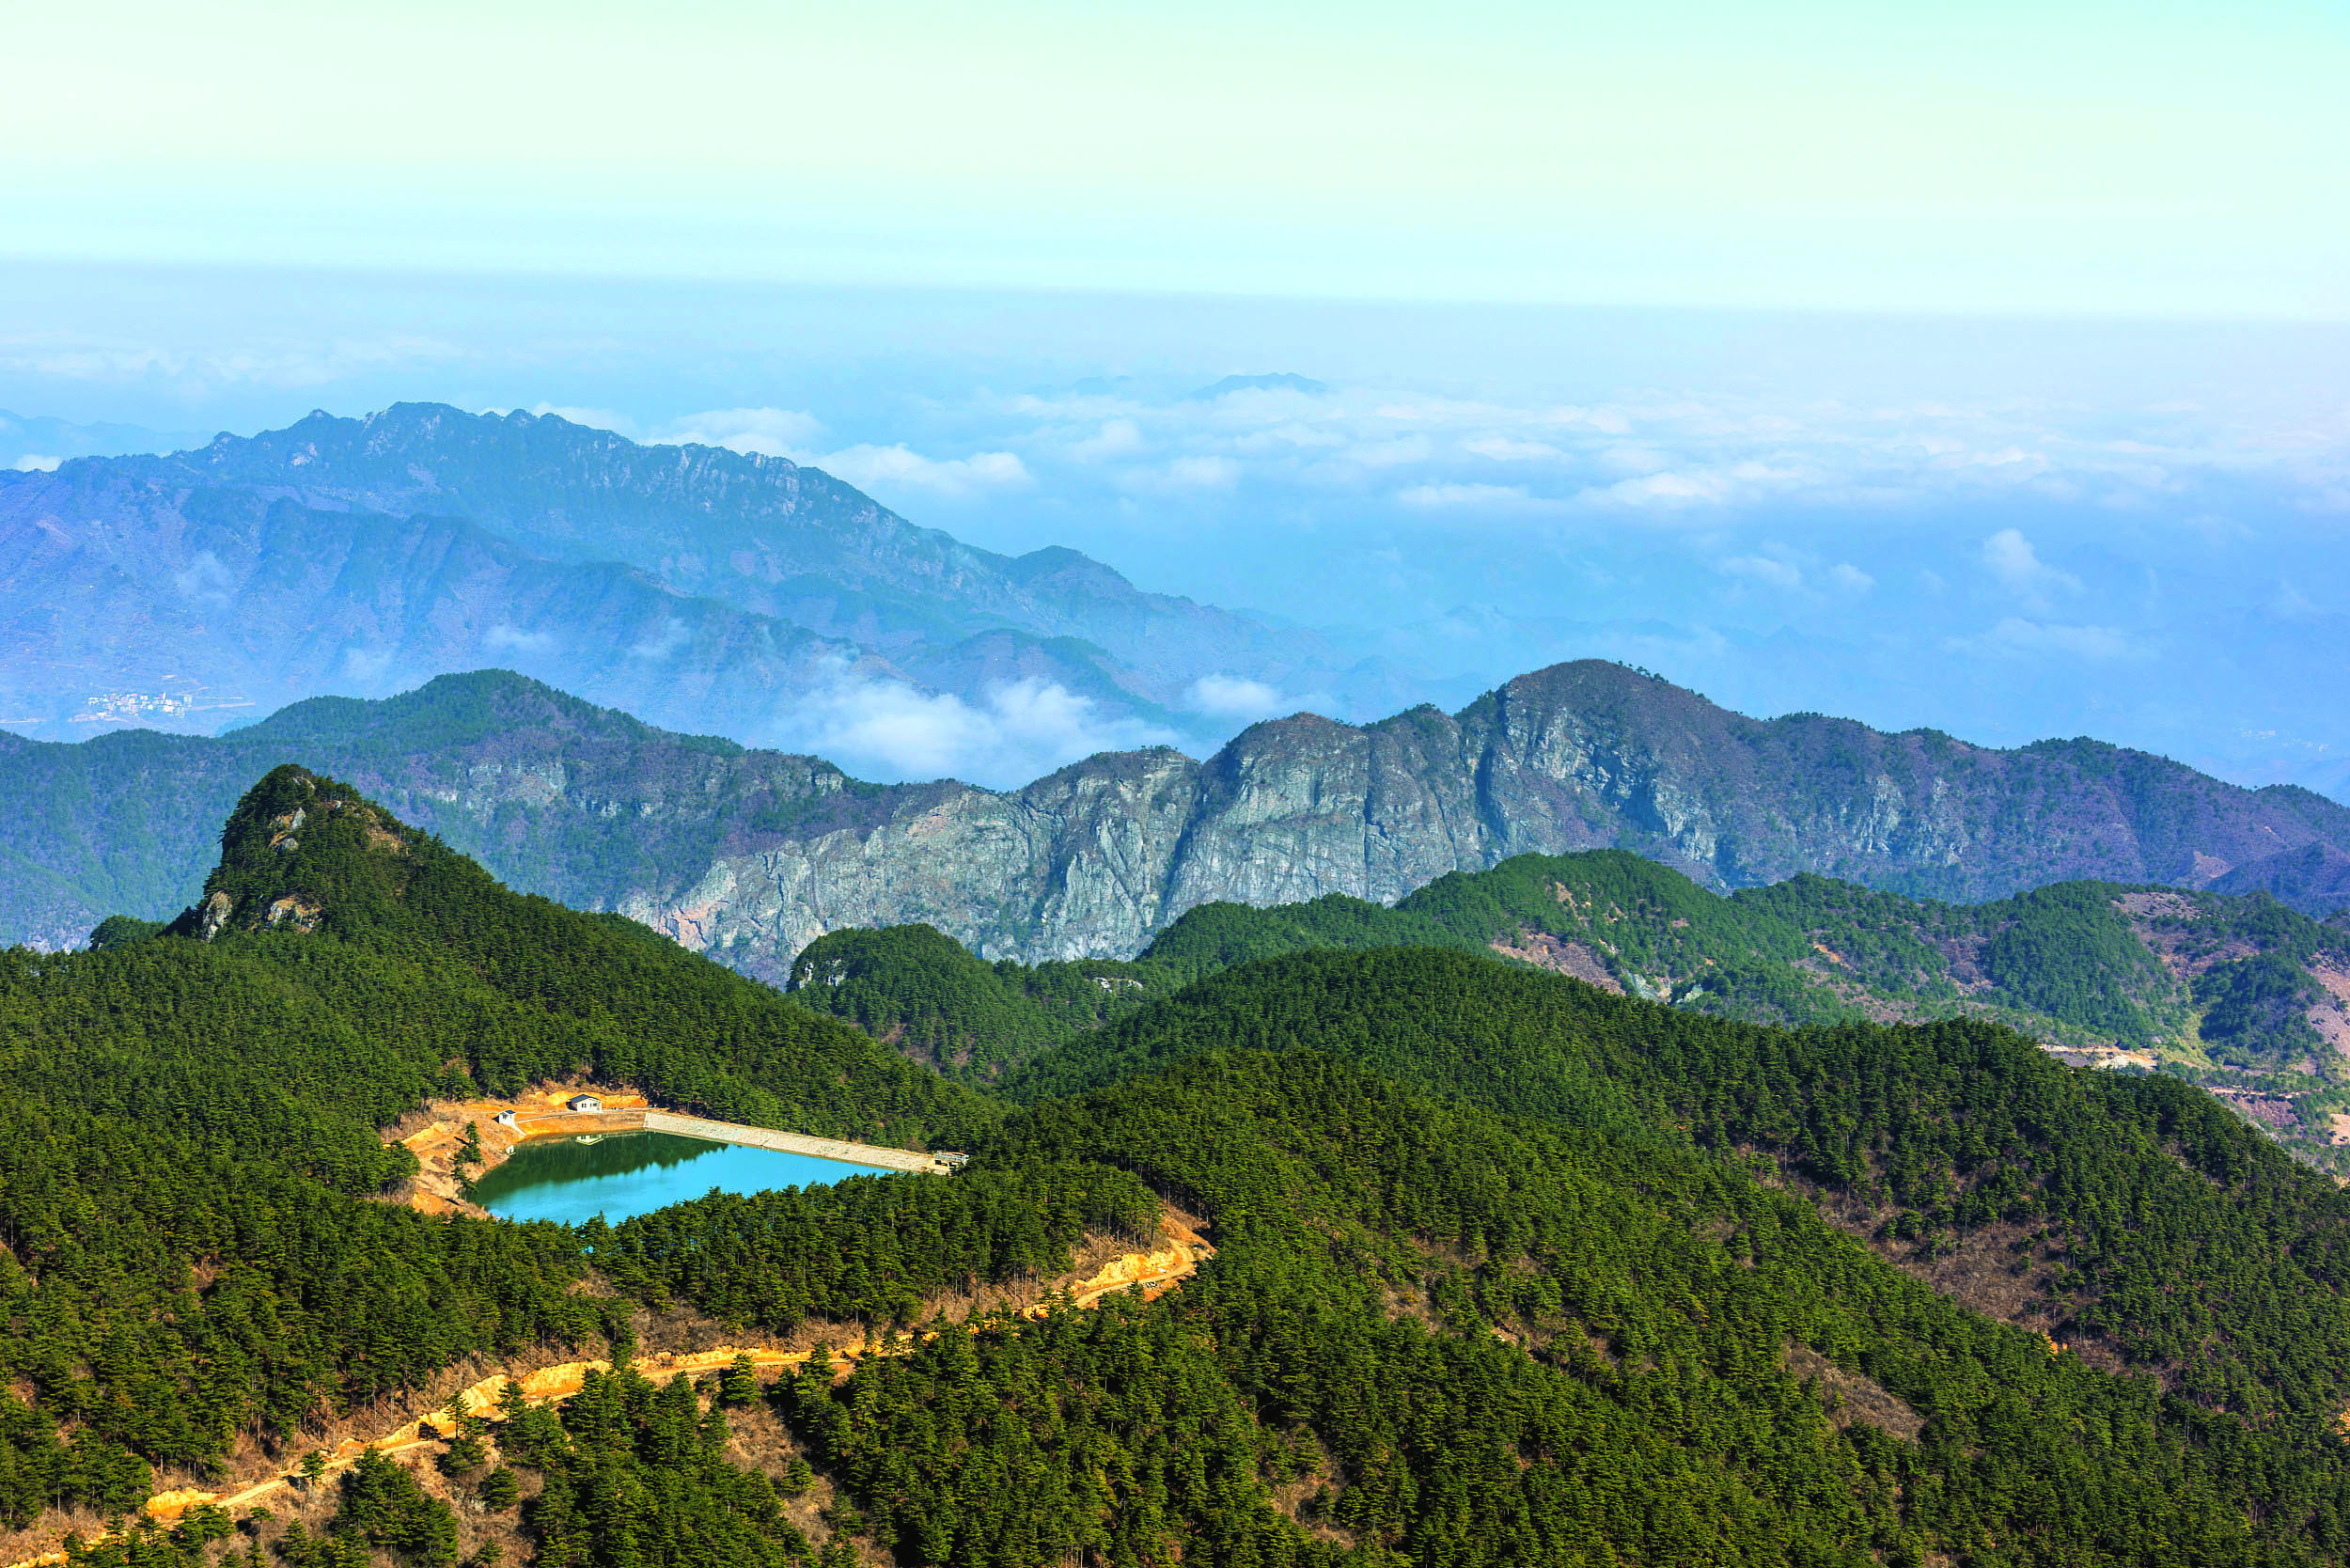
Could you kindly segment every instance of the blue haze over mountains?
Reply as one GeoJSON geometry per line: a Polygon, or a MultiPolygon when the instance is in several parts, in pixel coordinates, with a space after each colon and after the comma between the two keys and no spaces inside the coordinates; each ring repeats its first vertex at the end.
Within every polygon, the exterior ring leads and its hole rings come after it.
{"type": "MultiPolygon", "coordinates": [[[[2345,564],[2336,543],[2350,494],[2350,354],[2337,327],[2024,322],[924,293],[450,279],[342,285],[330,276],[74,274],[14,266],[8,281],[55,326],[50,340],[0,344],[0,406],[84,425],[133,423],[157,434],[284,427],[319,404],[351,416],[425,397],[470,408],[546,410],[650,442],[699,441],[808,462],[921,526],[1011,557],[1070,546],[1151,592],[1183,594],[1292,639],[1278,658],[1188,665],[1121,698],[1049,650],[888,663],[895,702],[802,713],[793,729],[653,685],[588,687],[576,655],[532,672],[648,713],[671,726],[822,751],[869,777],[958,776],[1004,786],[1089,750],[1167,740],[1198,754],[1251,719],[1305,707],[1360,722],[1426,699],[1450,709],[1520,670],[1590,654],[1643,665],[1743,712],[1827,711],[1892,730],[1928,724],[1990,745],[2079,733],[2159,751],[2240,783],[2299,782],[2342,796],[2345,564]]],[[[59,426],[36,448],[0,431],[0,466],[62,454],[59,426]]],[[[388,691],[388,666],[372,684],[349,671],[310,690],[388,691]]],[[[514,643],[441,666],[525,665],[514,643]]]]}

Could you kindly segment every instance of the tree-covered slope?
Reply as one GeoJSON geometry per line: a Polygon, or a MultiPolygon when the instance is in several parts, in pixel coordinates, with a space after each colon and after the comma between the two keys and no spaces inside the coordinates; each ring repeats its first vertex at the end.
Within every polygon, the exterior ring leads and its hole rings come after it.
{"type": "Polygon", "coordinates": [[[1103,960],[1024,965],[1007,960],[987,965],[952,939],[924,924],[873,931],[853,930],[827,934],[803,951],[794,964],[790,990],[804,1007],[845,1021],[947,1076],[982,1085],[1074,1032],[1097,1027],[1149,995],[1173,988],[1167,975],[1147,966],[1103,960]]]}
{"type": "MultiPolygon", "coordinates": [[[[782,1445],[745,1454],[728,1435],[757,1394],[722,1381],[713,1401],[622,1369],[554,1409],[512,1402],[479,1424],[505,1464],[538,1482],[511,1532],[547,1561],[854,1563],[866,1552],[898,1563],[1010,1568],[1043,1561],[1240,1562],[1304,1568],[1545,1562],[2295,1564],[2332,1560],[2350,1514],[2350,1465],[2326,1431],[2212,1412],[1944,1300],[1825,1224],[1803,1199],[1668,1137],[1606,1135],[1431,1098],[1314,1051],[1201,1053],[1102,1093],[1040,1105],[1003,1126],[973,1168],[1085,1168],[1175,1193],[1213,1218],[1218,1255],[1177,1293],[1045,1315],[940,1324],[842,1374],[822,1352],[766,1392],[782,1445]],[[822,1547],[780,1516],[771,1475],[791,1487],[795,1457],[831,1492],[822,1547]]],[[[409,1561],[450,1561],[460,1524],[498,1509],[485,1479],[461,1481],[453,1512],[377,1460],[344,1483],[327,1532],[348,1544],[411,1542],[409,1561]]],[[[765,1217],[697,1204],[664,1219],[657,1254],[708,1259],[715,1243],[777,1233],[765,1217]]],[[[958,1183],[892,1178],[904,1202],[852,1205],[839,1239],[916,1231],[958,1183]]],[[[102,1548],[92,1562],[171,1568],[201,1560],[196,1532],[102,1548]]],[[[679,1283],[699,1297],[767,1278],[746,1259],[679,1283]]],[[[341,1563],[306,1531],[278,1550],[290,1562],[341,1563]]]]}
{"type": "Polygon", "coordinates": [[[1340,895],[1262,909],[1218,902],[1187,911],[1131,964],[984,964],[929,928],[833,933],[808,948],[795,966],[791,987],[804,1005],[845,1019],[927,1059],[964,1058],[963,1070],[983,1082],[1044,1047],[1193,980],[1257,958],[1297,951],[1418,945],[1453,948],[1571,975],[1607,989],[1726,1017],[1794,1026],[1979,1017],[2010,1026],[2080,1062],[2164,1067],[2229,1098],[2307,1160],[2332,1165],[2331,1115],[2349,1108],[2350,938],[2264,896],[2066,883],[1974,907],[1920,901],[1810,875],[1723,897],[1662,865],[1618,850],[1515,857],[1483,872],[1449,872],[1389,908],[1340,895]]]}
{"type": "Polygon", "coordinates": [[[994,1121],[993,1109],[858,1035],[618,917],[583,915],[507,891],[478,868],[335,781],[285,766],[251,789],[229,820],[205,899],[166,932],[121,931],[104,948],[70,955],[0,952],[0,1363],[20,1395],[0,1397],[0,1519],[62,1501],[118,1508],[144,1496],[149,1465],[216,1465],[246,1433],[283,1443],[306,1417],[409,1389],[452,1360],[607,1333],[607,1309],[575,1289],[587,1276],[576,1242],[558,1232],[461,1219],[445,1222],[382,1201],[415,1167],[376,1130],[433,1097],[503,1090],[582,1073],[639,1087],[665,1103],[739,1120],[890,1142],[968,1137],[994,1121]]]}
{"type": "Polygon", "coordinates": [[[274,770],[243,798],[223,833],[221,860],[199,901],[171,929],[208,941],[228,932],[278,944],[270,961],[303,979],[329,1000],[424,1050],[436,1041],[460,1050],[462,1068],[479,1087],[509,1093],[525,1082],[578,1070],[641,1087],[669,1105],[713,1115],[878,1142],[952,1136],[985,1120],[978,1103],[853,1032],[812,1018],[771,992],[618,917],[588,916],[506,889],[474,863],[396,821],[347,787],[290,765],[274,770]]]}
{"type": "MultiPolygon", "coordinates": [[[[1257,959],[1166,990],[1031,1062],[986,1099],[636,928],[523,898],[344,785],[289,766],[239,803],[204,899],[166,933],[118,926],[94,951],[0,961],[0,1515],[16,1524],[65,1503],[120,1511],[164,1465],[203,1476],[256,1445],[283,1463],[310,1447],[321,1413],[426,1388],[455,1360],[627,1347],[636,1313],[683,1313],[737,1345],[829,1322],[858,1337],[920,1329],[841,1377],[821,1357],[768,1392],[731,1379],[717,1404],[620,1367],[557,1408],[512,1402],[475,1425],[497,1454],[444,1444],[430,1485],[374,1458],[236,1551],[337,1568],[380,1546],[412,1564],[448,1564],[463,1541],[509,1541],[547,1562],[912,1564],[1019,1568],[1044,1561],[1441,1568],[1540,1563],[2320,1563],[2350,1543],[2350,1462],[2329,1424],[2349,1392],[2342,1197],[2180,1083],[2080,1073],[1982,1023],[1795,1032],[1672,1010],[1454,948],[1363,947],[1257,959]],[[962,1175],[853,1178],[822,1190],[726,1196],[582,1231],[420,1215],[385,1202],[410,1163],[377,1129],[425,1097],[588,1068],[713,1110],[891,1137],[952,1131],[975,1154],[962,1175]],[[1055,1275],[1089,1235],[1145,1239],[1166,1198],[1206,1224],[1217,1254],[1157,1300],[944,1324],[933,1304],[984,1282],[1055,1275]],[[1996,1322],[1893,1266],[1949,1254],[2008,1263],[2041,1309],[1996,1322]],[[786,1515],[809,1463],[829,1503],[786,1515]]],[[[193,1565],[227,1522],[204,1513],[83,1554],[121,1568],[193,1565]]]]}
{"type": "Polygon", "coordinates": [[[1794,1032],[1693,1014],[1440,949],[1303,953],[1232,969],[1059,1048],[1007,1080],[1007,1097],[1039,1102],[1108,1089],[1192,1055],[1228,1049],[1310,1051],[1502,1113],[1625,1137],[1634,1128],[1665,1129],[1725,1158],[1749,1151],[1820,1192],[1886,1253],[1922,1267],[1957,1256],[1977,1299],[2008,1302],[2013,1316],[2061,1339],[2077,1339],[2204,1405],[2320,1423],[2350,1396],[2350,1200],[2330,1178],[2303,1168],[2201,1091],[2168,1076],[2082,1073],[1999,1027],[1966,1019],[1916,1027],[1853,1026],[1794,1032]]]}

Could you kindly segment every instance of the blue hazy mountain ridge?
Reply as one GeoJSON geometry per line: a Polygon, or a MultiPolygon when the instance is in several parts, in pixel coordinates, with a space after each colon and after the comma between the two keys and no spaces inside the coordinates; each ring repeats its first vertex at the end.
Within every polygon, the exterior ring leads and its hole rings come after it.
{"type": "Polygon", "coordinates": [[[47,416],[25,416],[0,408],[0,469],[47,469],[65,460],[85,456],[166,451],[195,444],[202,437],[182,431],[162,431],[136,425],[111,422],[81,423],[47,416]]]}
{"type": "Polygon", "coordinates": [[[1056,683],[1101,715],[1186,730],[1176,703],[1204,675],[1292,682],[1331,674],[1335,661],[1315,635],[1139,590],[1109,567],[1064,547],[1002,557],[911,524],[817,469],[707,446],[649,447],[551,416],[467,414],[443,405],[401,404],[362,420],[315,414],[288,429],[172,454],[70,461],[54,472],[0,474],[0,545],[19,561],[0,600],[0,692],[10,720],[46,716],[50,735],[93,693],[153,690],[166,675],[268,708],[320,692],[386,695],[438,674],[504,663],[678,728],[775,737],[782,711],[814,694],[880,680],[975,699],[1022,678],[1056,683]]]}
{"type": "Polygon", "coordinates": [[[2350,809],[2294,786],[2246,791],[2153,755],[2076,739],[1997,751],[1921,729],[1892,735],[1817,714],[1754,720],[1629,667],[1588,660],[1523,675],[1450,714],[1426,706],[1360,728],[1306,713],[1253,726],[1201,762],[1165,747],[1097,755],[1014,790],[862,783],[823,760],[668,731],[508,671],[445,677],[391,699],[314,698],[218,739],[126,731],[75,745],[0,737],[0,940],[73,945],[104,915],[161,917],[185,906],[211,862],[219,806],[276,762],[294,760],[347,779],[485,864],[510,885],[577,907],[622,912],[744,972],[781,982],[797,952],[831,930],[928,922],[990,961],[1131,956],[1183,912],[1202,903],[1292,904],[1333,893],[1392,903],[1449,871],[1482,870],[1522,854],[1627,848],[1721,890],[1777,883],[1807,870],[1907,895],[1971,903],[2067,880],[2266,892],[2313,916],[2350,902],[2350,809]]]}
{"type": "Polygon", "coordinates": [[[440,404],[400,404],[362,420],[315,414],[284,431],[220,441],[174,460],[194,471],[287,494],[309,505],[349,504],[392,514],[456,514],[558,560],[623,559],[682,592],[701,594],[890,653],[916,645],[1008,630],[1092,641],[1136,669],[1166,698],[1198,675],[1200,662],[1246,675],[1267,660],[1325,656],[1308,635],[1270,629],[1189,600],[1141,592],[1113,569],[1064,546],[1010,558],[912,524],[827,474],[781,458],[709,447],[648,447],[550,415],[472,415],[440,404]]]}

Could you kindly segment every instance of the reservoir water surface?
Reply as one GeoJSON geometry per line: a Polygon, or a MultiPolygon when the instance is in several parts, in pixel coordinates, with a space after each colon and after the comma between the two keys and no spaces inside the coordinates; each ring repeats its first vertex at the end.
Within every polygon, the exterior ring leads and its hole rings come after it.
{"type": "Polygon", "coordinates": [[[608,1224],[707,1195],[713,1188],[744,1194],[783,1187],[824,1185],[852,1176],[892,1173],[879,1168],[650,1131],[527,1141],[475,1183],[474,1199],[494,1216],[517,1221],[550,1220],[574,1225],[600,1215],[608,1224]]]}

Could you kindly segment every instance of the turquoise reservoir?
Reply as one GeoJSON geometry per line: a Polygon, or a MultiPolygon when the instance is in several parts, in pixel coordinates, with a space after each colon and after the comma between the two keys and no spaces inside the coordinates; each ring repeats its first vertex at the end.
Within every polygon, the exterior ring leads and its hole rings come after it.
{"type": "Polygon", "coordinates": [[[497,1217],[519,1221],[548,1220],[575,1225],[600,1214],[609,1224],[706,1195],[714,1188],[741,1195],[785,1187],[824,1185],[852,1176],[892,1173],[877,1168],[760,1148],[721,1143],[653,1131],[527,1141],[475,1184],[474,1200],[497,1217]]]}

